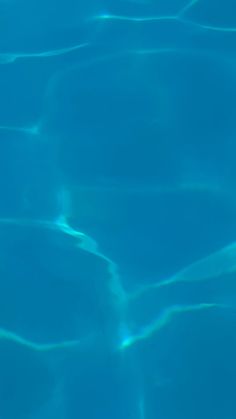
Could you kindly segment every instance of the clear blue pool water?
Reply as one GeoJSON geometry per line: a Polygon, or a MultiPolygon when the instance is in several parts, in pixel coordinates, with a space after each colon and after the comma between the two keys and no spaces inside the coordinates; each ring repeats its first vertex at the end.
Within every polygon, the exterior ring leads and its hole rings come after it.
{"type": "Polygon", "coordinates": [[[236,72],[236,9],[234,0],[76,0],[0,0],[0,419],[236,419],[236,365],[235,361],[236,287],[236,160],[236,72]]]}

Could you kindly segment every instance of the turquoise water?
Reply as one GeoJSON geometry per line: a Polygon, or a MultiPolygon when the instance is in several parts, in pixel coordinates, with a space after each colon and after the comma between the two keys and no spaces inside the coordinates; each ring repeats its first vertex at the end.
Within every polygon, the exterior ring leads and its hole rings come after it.
{"type": "Polygon", "coordinates": [[[235,391],[236,385],[235,341],[236,302],[236,253],[235,144],[236,80],[235,76],[236,10],[233,0],[218,1],[204,0],[118,0],[58,1],[0,0],[0,338],[0,419],[236,419],[235,391]]]}

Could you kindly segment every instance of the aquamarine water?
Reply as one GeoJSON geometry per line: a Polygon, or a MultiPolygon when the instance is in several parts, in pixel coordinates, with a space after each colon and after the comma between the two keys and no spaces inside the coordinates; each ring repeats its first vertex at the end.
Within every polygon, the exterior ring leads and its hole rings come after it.
{"type": "Polygon", "coordinates": [[[236,305],[236,146],[235,142],[236,126],[236,9],[234,0],[90,0],[84,1],[66,0],[0,0],[0,419],[236,419],[235,390],[236,386],[235,337],[236,305]]]}

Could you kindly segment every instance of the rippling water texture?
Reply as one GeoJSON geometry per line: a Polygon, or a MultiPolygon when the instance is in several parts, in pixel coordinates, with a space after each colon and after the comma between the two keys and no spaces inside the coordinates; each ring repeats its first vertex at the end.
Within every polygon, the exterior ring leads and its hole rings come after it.
{"type": "Polygon", "coordinates": [[[236,419],[235,390],[236,386],[235,337],[236,307],[236,143],[236,59],[236,8],[234,0],[81,0],[34,0],[0,0],[0,338],[0,419],[236,419]]]}

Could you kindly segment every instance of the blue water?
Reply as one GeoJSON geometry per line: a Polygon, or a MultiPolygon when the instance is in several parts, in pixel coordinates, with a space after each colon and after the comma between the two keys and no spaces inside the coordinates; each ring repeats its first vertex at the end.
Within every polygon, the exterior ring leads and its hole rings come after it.
{"type": "Polygon", "coordinates": [[[35,0],[0,0],[0,419],[236,419],[235,390],[236,386],[235,337],[236,311],[236,146],[235,141],[236,125],[236,9],[234,0],[80,0],[35,0]]]}

